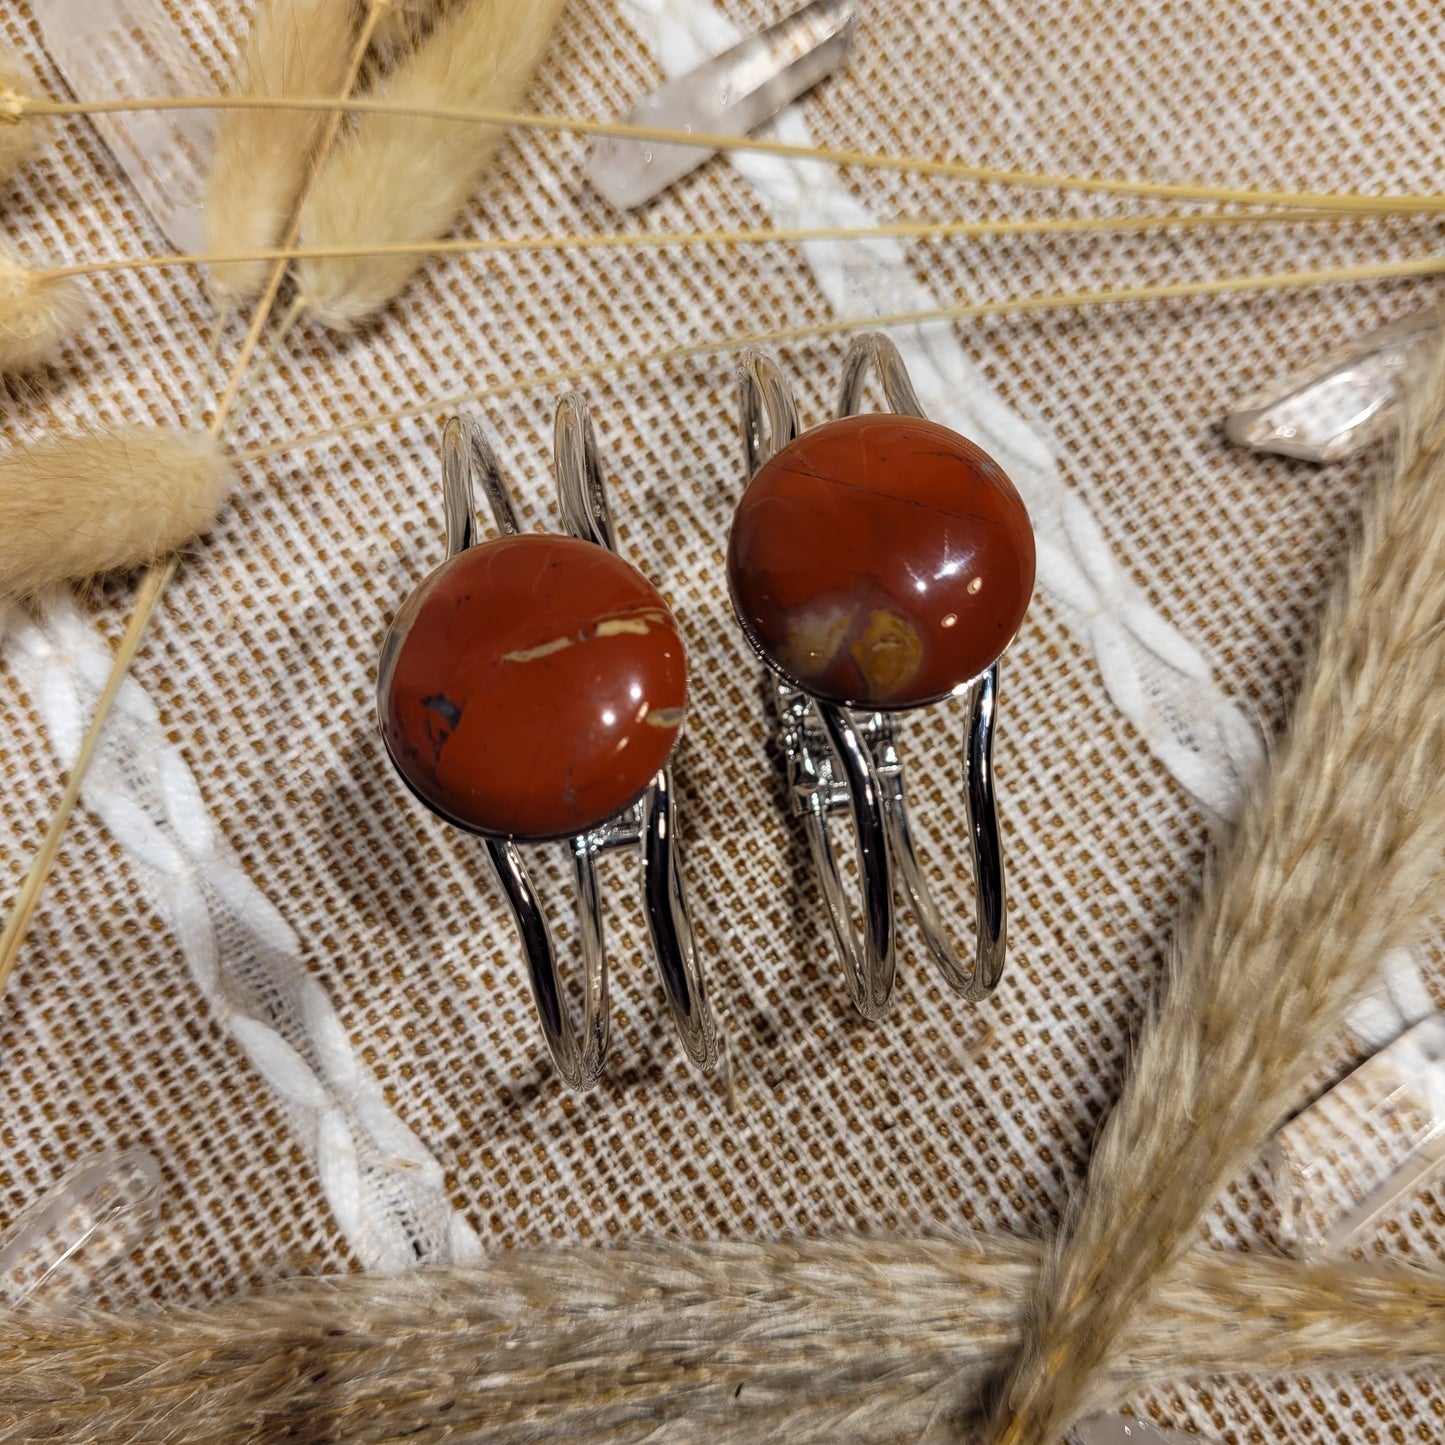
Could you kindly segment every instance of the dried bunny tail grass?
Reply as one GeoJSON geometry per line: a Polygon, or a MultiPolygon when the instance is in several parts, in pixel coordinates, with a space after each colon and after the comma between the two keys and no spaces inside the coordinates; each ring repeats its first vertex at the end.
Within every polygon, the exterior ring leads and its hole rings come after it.
{"type": "MultiPolygon", "coordinates": [[[[496,1254],[481,1269],[301,1280],[208,1311],[170,1310],[121,1318],[96,1312],[11,1313],[0,1319],[0,1421],[0,1440],[51,1438],[356,1441],[485,1439],[497,1441],[638,1437],[656,1428],[680,1438],[892,1441],[963,1423],[944,1403],[974,1393],[1015,1344],[1039,1264],[1039,1246],[1020,1240],[957,1241],[856,1238],[782,1244],[665,1242],[605,1250],[574,1248],[496,1254]]],[[[1113,1380],[1122,1390],[1160,1379],[1295,1367],[1445,1362],[1445,1278],[1363,1265],[1312,1268],[1287,1261],[1196,1252],[1166,1281],[1154,1313],[1133,1332],[1113,1380]]]]}
{"type": "MultiPolygon", "coordinates": [[[[318,137],[328,118],[321,112],[253,109],[222,110],[204,207],[209,250],[222,253],[273,248],[283,234],[304,181],[318,137]]],[[[351,0],[261,0],[239,58],[234,93],[245,98],[338,94],[346,79],[351,51],[354,12],[351,0]]],[[[238,304],[254,299],[264,286],[273,262],[259,260],[212,265],[210,272],[211,293],[224,304],[238,304]]]]}
{"type": "Polygon", "coordinates": [[[0,181],[4,180],[33,155],[39,146],[40,138],[35,118],[24,113],[26,103],[37,97],[37,87],[34,77],[14,49],[0,41],[0,181]]]}
{"type": "Polygon", "coordinates": [[[42,269],[28,267],[8,249],[0,245],[0,373],[23,371],[45,366],[55,360],[61,346],[77,334],[92,315],[91,293],[73,278],[50,276],[42,269]]]}
{"type": "MultiPolygon", "coordinates": [[[[366,113],[317,174],[304,209],[301,232],[304,244],[317,246],[429,241],[443,236],[475,189],[504,131],[451,121],[366,113]]],[[[386,84],[386,100],[406,105],[511,107],[520,97],[544,49],[564,0],[472,0],[444,16],[418,48],[398,65],[386,84]]],[[[305,307],[324,325],[340,330],[355,328],[390,302],[425,262],[418,254],[307,260],[298,267],[299,294],[305,307]]]]}
{"type": "Polygon", "coordinates": [[[1395,470],[1375,498],[1346,576],[1323,621],[1318,655],[1267,784],[1249,805],[1230,852],[1208,876],[1194,922],[1183,932],[1166,994],[1142,1032],[1122,1095],[1100,1135],[1083,1192],[1045,1261],[1026,1345],[998,1402],[993,1439],[1024,1445],[1055,1440],[1072,1421],[1112,1401],[1105,1370],[1165,1269],[1194,1235],[1200,1216],[1293,1106],[1325,1045],[1390,948],[1406,943],[1439,901],[1445,842],[1445,713],[1439,694],[1445,671],[1445,355],[1443,351],[1411,388],[1395,470]]]}
{"type": "Polygon", "coordinates": [[[459,0],[384,0],[385,7],[380,16],[373,35],[373,47],[384,57],[392,57],[417,44],[444,11],[455,7],[459,0]]]}
{"type": "Polygon", "coordinates": [[[232,478],[229,460],[218,442],[206,434],[167,428],[134,426],[91,436],[42,441],[0,454],[0,596],[28,594],[65,580],[78,579],[150,561],[178,547],[210,525],[228,493],[232,478]]]}
{"type": "MultiPolygon", "coordinates": [[[[167,551],[207,524],[229,487],[230,467],[218,442],[244,388],[247,374],[285,273],[284,262],[274,263],[209,423],[207,440],[191,438],[182,445],[149,442],[176,466],[168,477],[160,466],[161,492],[138,490],[134,475],[128,477],[121,499],[137,503],[124,521],[134,527],[127,537],[131,551],[110,560],[111,566],[130,560],[137,552],[155,560],[139,586],[136,602],[63,789],[51,815],[38,850],[0,930],[0,995],[14,970],[43,889],[58,856],[67,827],[125,677],[179,563],[176,552],[167,551]]],[[[373,7],[357,36],[340,92],[343,98],[350,93],[379,12],[373,7]]],[[[327,153],[341,115],[336,110],[323,127],[317,145],[318,162],[327,153]]],[[[86,557],[81,547],[74,566],[90,566],[102,548],[98,531],[86,557]]],[[[292,246],[299,228],[299,206],[287,224],[282,246],[292,246]]],[[[30,573],[54,574],[20,550],[19,560],[30,573]]],[[[92,484],[81,486],[78,495],[94,501],[102,490],[92,484]]],[[[16,499],[20,517],[33,527],[22,496],[16,499]]],[[[52,508],[57,518],[65,506],[60,497],[52,508]]]]}

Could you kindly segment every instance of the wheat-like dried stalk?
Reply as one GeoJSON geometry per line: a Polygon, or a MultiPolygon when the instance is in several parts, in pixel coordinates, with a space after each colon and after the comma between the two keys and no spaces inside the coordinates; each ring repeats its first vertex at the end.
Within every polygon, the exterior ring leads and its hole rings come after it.
{"type": "Polygon", "coordinates": [[[1299,1098],[1317,1057],[1390,948],[1407,943],[1440,898],[1440,872],[1445,849],[1445,553],[1445,351],[1411,389],[1395,471],[1375,500],[1345,580],[1324,616],[1318,655],[1268,782],[1248,807],[1228,856],[1209,874],[1195,919],[1182,935],[1164,998],[1143,1030],[1122,1095],[1099,1138],[1084,1191],[1045,1261],[1025,1347],[1000,1398],[993,1438],[1014,1445],[1044,1445],[1080,1416],[1109,1403],[1114,1393],[1107,1372],[1163,1272],[1192,1239],[1200,1216],[1299,1098]]]}
{"type": "MultiPolygon", "coordinates": [[[[275,246],[286,228],[326,117],[322,112],[273,109],[228,109],[220,112],[216,145],[206,191],[205,214],[208,248],[216,252],[249,251],[275,246]]],[[[345,83],[352,46],[352,0],[263,0],[254,17],[238,61],[234,93],[242,97],[272,98],[304,94],[338,94],[345,83]]],[[[219,301],[233,305],[254,299],[262,289],[272,266],[265,260],[214,265],[210,273],[211,290],[219,301]]]]}
{"type": "MultiPolygon", "coordinates": [[[[444,235],[475,190],[504,132],[498,127],[481,128],[444,120],[409,118],[367,113],[317,174],[303,213],[302,239],[308,246],[432,240],[444,235]]],[[[474,0],[446,16],[388,78],[385,97],[394,103],[427,106],[510,106],[521,95],[544,49],[564,0],[474,0]]],[[[307,260],[297,269],[301,302],[327,327],[351,329],[375,314],[399,294],[424,261],[419,255],[395,255],[307,260]]]]}
{"type": "Polygon", "coordinates": [[[217,441],[206,434],[167,428],[134,426],[88,436],[47,440],[0,453],[0,596],[31,593],[59,582],[153,560],[178,547],[210,525],[230,489],[232,474],[225,452],[217,441]]]}
{"type": "MultiPolygon", "coordinates": [[[[479,1269],[299,1280],[209,1311],[175,1309],[122,1318],[97,1312],[14,1314],[0,1321],[0,1418],[15,1421],[0,1439],[441,1441],[481,1436],[493,1441],[605,1438],[896,1440],[957,1426],[980,1386],[1018,1341],[1025,1303],[1038,1271],[1040,1246],[1006,1237],[972,1242],[857,1238],[791,1244],[666,1242],[604,1251],[577,1247],[497,1254],[479,1269]]],[[[1445,1277],[1357,1264],[1320,1269],[1282,1260],[1201,1252],[1189,1254],[1163,1286],[1155,1312],[1129,1332],[1109,1379],[1121,1391],[1166,1378],[1314,1367],[1445,1363],[1445,1277]]]]}
{"type": "Polygon", "coordinates": [[[10,251],[0,245],[0,373],[20,372],[53,363],[63,343],[75,336],[92,314],[90,292],[73,278],[48,274],[40,269],[29,267],[10,251]]]}

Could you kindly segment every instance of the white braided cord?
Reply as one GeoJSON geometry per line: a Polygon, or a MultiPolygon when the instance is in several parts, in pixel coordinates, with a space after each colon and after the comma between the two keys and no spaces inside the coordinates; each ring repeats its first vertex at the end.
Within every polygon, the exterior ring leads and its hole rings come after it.
{"type": "MultiPolygon", "coordinates": [[[[324,989],[303,965],[303,946],[283,916],[250,879],[215,830],[196,779],[180,751],[166,740],[156,707],[132,676],[125,680],[85,784],[83,799],[123,849],[148,898],[171,927],[192,982],[212,1015],[287,1109],[295,1135],[315,1164],[322,1192],[346,1240],[366,1269],[391,1273],[426,1263],[463,1262],[480,1258],[480,1239],[448,1200],[442,1165],[388,1105],[376,1079],[367,1071],[324,989]]],[[[43,614],[12,617],[5,655],[13,673],[37,704],[61,767],[71,766],[113,661],[104,640],[65,593],[49,598],[43,614]]]]}

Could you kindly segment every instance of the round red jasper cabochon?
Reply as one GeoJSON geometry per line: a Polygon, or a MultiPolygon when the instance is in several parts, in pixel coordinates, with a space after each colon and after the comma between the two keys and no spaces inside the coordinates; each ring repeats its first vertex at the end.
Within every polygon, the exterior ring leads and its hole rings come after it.
{"type": "Polygon", "coordinates": [[[994,663],[1019,629],[1031,597],[1035,573],[1035,539],[1023,501],[1000,467],[976,445],[941,425],[907,416],[872,414],[835,420],[798,436],[760,468],[736,508],[729,542],[728,571],[735,610],[754,647],[788,680],[825,701],[880,710],[908,708],[941,699],[994,663]]]}
{"type": "Polygon", "coordinates": [[[687,705],[684,647],[674,618],[658,591],[628,563],[599,545],[566,536],[523,534],[489,542],[464,551],[426,578],[397,614],[383,649],[379,693],[382,734],[395,766],[421,799],[454,823],[479,833],[528,839],[563,838],[595,828],[637,799],[673,752],[687,705]]]}

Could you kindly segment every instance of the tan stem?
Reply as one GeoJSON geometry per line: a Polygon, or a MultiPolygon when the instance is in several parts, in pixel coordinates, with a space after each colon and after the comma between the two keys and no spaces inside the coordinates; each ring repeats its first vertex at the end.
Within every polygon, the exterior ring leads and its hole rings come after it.
{"type": "Polygon", "coordinates": [[[1377,215],[1352,216],[1328,211],[1215,212],[1118,217],[993,219],[949,222],[907,221],[863,227],[750,228],[667,232],[620,232],[550,236],[456,238],[444,240],[363,245],[304,246],[115,258],[31,269],[32,277],[50,280],[107,273],[270,260],[328,259],[395,255],[437,256],[491,252],[648,248],[788,242],[974,238],[1008,235],[1065,235],[1148,232],[1171,229],[1220,228],[1380,219],[1377,215]]]}
{"type": "Polygon", "coordinates": [[[779,345],[867,328],[887,328],[1022,312],[1042,311],[1364,281],[1428,276],[1445,272],[1445,256],[1299,272],[1246,274],[1209,280],[1028,296],[880,316],[841,319],[713,339],[658,351],[632,353],[558,370],[535,373],[490,387],[434,398],[387,413],[374,415],[236,454],[236,461],[255,461],[362,430],[390,425],[480,400],[494,399],[545,386],[569,384],[580,378],[608,375],[636,367],[670,364],[708,354],[754,346],[779,345]]]}
{"type": "MultiPolygon", "coordinates": [[[[99,742],[102,728],[93,720],[83,739],[81,749],[68,774],[62,794],[52,814],[38,853],[0,934],[0,996],[7,985],[72,812],[99,742]]],[[[175,572],[178,560],[174,553],[151,568],[143,579],[135,609],[119,646],[111,672],[97,703],[96,718],[103,721],[112,710],[127,672],[164,591],[175,572]]]]}
{"type": "Polygon", "coordinates": [[[728,151],[748,151],[835,165],[894,170],[1034,189],[1058,189],[1176,201],[1212,202],[1370,213],[1383,211],[1437,213],[1445,209],[1445,195],[1368,196],[1356,193],[1293,192],[1042,173],[974,165],[925,157],[793,144],[752,136],[741,137],[493,108],[401,105],[381,99],[318,97],[154,97],[104,101],[58,102],[0,92],[0,122],[32,115],[63,117],[127,112],[220,109],[339,110],[346,113],[375,113],[583,134],[728,151]]]}

